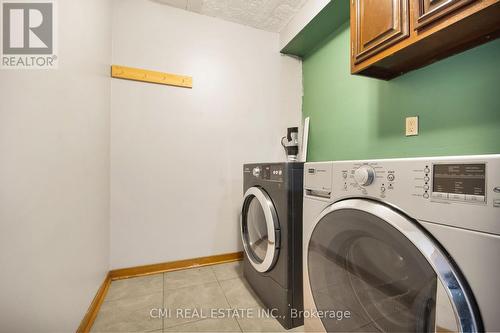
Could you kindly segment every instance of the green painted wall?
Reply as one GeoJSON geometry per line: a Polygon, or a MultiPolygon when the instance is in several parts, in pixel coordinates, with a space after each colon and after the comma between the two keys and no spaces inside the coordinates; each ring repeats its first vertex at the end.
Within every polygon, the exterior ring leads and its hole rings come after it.
{"type": "Polygon", "coordinates": [[[311,116],[308,161],[451,155],[500,153],[500,40],[494,41],[387,82],[358,76],[350,75],[349,44],[349,26],[345,23],[304,59],[303,68],[304,99],[303,104],[303,117],[311,116]],[[420,135],[415,137],[404,137],[405,116],[419,115],[420,135]]]}

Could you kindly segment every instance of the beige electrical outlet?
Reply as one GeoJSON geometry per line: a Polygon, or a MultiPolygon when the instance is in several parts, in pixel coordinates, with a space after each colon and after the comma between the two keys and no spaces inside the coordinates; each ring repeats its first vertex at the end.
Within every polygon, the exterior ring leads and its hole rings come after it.
{"type": "Polygon", "coordinates": [[[418,135],[419,127],[418,120],[418,116],[413,116],[415,117],[407,117],[406,120],[406,136],[414,136],[418,135]]]}

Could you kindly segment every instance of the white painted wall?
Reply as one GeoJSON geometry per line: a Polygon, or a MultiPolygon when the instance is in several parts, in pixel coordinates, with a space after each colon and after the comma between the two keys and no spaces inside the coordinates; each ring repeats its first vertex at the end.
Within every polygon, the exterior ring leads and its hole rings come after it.
{"type": "Polygon", "coordinates": [[[194,89],[187,89],[119,80],[112,80],[111,143],[111,268],[117,268],[225,253],[239,250],[238,219],[242,190],[242,165],[247,162],[285,160],[280,141],[288,126],[298,126],[301,118],[301,62],[279,54],[279,34],[266,32],[162,5],[148,0],[115,0],[113,8],[113,63],[194,76],[194,89]]]}
{"type": "Polygon", "coordinates": [[[103,0],[59,0],[59,69],[50,71],[0,71],[0,332],[74,332],[91,302],[109,267],[109,125],[110,91],[109,66],[111,55],[110,2],[103,0]]]}
{"type": "MultiPolygon", "coordinates": [[[[282,49],[298,35],[314,18],[318,14],[319,14],[324,7],[329,4],[331,0],[308,0],[299,11],[293,17],[288,23],[280,32],[280,50],[282,49]]],[[[333,0],[334,1],[345,1],[343,0],[333,0]]]]}

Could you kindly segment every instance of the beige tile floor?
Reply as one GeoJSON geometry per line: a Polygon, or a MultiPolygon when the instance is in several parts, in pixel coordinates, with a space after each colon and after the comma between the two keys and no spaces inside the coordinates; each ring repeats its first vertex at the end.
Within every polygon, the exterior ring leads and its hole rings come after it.
{"type": "MultiPolygon", "coordinates": [[[[113,281],[91,331],[96,332],[282,332],[286,331],[274,318],[264,318],[257,316],[259,310],[264,308],[242,276],[242,262],[237,262],[190,269],[123,280],[113,281]],[[246,316],[237,316],[217,318],[210,318],[210,309],[222,309],[226,311],[233,309],[249,309],[246,316]],[[153,308],[153,315],[157,316],[157,309],[171,309],[171,313],[163,318],[155,318],[150,315],[153,308]],[[195,309],[199,314],[179,316],[174,309],[195,309]]],[[[301,332],[303,327],[298,327],[290,332],[301,332]]]]}

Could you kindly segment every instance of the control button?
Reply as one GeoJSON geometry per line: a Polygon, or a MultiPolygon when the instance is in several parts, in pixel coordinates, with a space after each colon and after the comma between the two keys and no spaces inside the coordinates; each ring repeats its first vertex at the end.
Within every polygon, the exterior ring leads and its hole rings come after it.
{"type": "Polygon", "coordinates": [[[343,172],[343,175],[342,175],[344,179],[347,179],[348,175],[347,172],[343,172]]]}
{"type": "Polygon", "coordinates": [[[430,178],[427,176],[425,176],[424,179],[425,182],[429,182],[430,178]]]}
{"type": "Polygon", "coordinates": [[[429,167],[426,167],[424,170],[424,171],[426,174],[430,173],[430,171],[429,167]]]}
{"type": "Polygon", "coordinates": [[[392,183],[391,182],[388,186],[389,189],[393,189],[394,188],[392,183]]]}
{"type": "Polygon", "coordinates": [[[380,189],[382,193],[386,191],[386,188],[385,187],[381,187],[381,189],[380,189]]]}
{"type": "Polygon", "coordinates": [[[255,167],[252,172],[255,177],[259,177],[260,173],[261,173],[261,169],[259,167],[255,167]]]}
{"type": "Polygon", "coordinates": [[[388,180],[390,181],[394,181],[395,177],[395,175],[393,174],[389,174],[387,177],[388,180]]]}
{"type": "Polygon", "coordinates": [[[428,199],[429,198],[429,194],[427,192],[423,194],[423,198],[428,199]]]}
{"type": "Polygon", "coordinates": [[[465,201],[465,194],[454,194],[450,193],[449,195],[448,193],[448,198],[449,200],[460,201],[465,201]]]}
{"type": "Polygon", "coordinates": [[[464,200],[471,202],[479,202],[484,203],[485,201],[485,196],[473,195],[466,195],[466,199],[464,200]]]}
{"type": "Polygon", "coordinates": [[[494,200],[493,202],[493,206],[496,207],[500,207],[500,200],[494,200]]]}
{"type": "Polygon", "coordinates": [[[430,187],[428,186],[430,185],[424,185],[423,187],[425,191],[428,191],[430,187]]]}
{"type": "Polygon", "coordinates": [[[367,186],[373,183],[373,182],[375,178],[375,172],[373,168],[367,165],[364,165],[359,168],[355,170],[354,177],[355,181],[359,184],[363,186],[367,186]]]}
{"type": "Polygon", "coordinates": [[[436,199],[448,199],[448,195],[447,193],[437,192],[433,192],[432,195],[433,198],[436,199]]]}
{"type": "Polygon", "coordinates": [[[280,175],[282,175],[282,170],[279,170],[278,173],[280,175]]]}
{"type": "Polygon", "coordinates": [[[495,191],[493,192],[500,193],[500,186],[496,187],[492,190],[495,191]]]}

